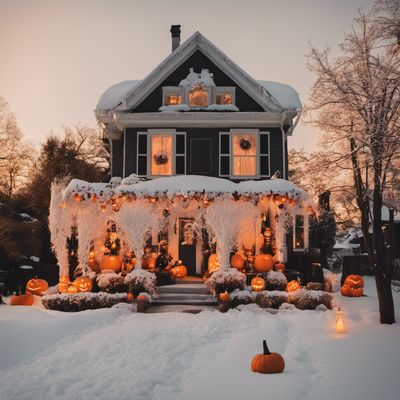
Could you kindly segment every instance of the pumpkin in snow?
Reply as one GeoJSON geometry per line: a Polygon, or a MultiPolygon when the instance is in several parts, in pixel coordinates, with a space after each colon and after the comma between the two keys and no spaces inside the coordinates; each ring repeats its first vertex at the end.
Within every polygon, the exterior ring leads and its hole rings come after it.
{"type": "Polygon", "coordinates": [[[266,374],[282,373],[284,369],[285,365],[284,359],[280,354],[276,353],[271,353],[268,348],[266,341],[265,339],[263,342],[263,354],[258,354],[252,359],[251,366],[251,371],[266,374]]]}
{"type": "Polygon", "coordinates": [[[13,295],[11,298],[11,302],[10,304],[14,306],[32,306],[34,301],[34,297],[32,293],[27,292],[25,295],[13,295]]]}

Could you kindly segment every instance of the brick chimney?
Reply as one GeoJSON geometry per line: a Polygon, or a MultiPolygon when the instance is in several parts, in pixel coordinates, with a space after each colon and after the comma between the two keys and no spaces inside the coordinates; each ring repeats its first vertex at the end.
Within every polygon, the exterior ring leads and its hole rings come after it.
{"type": "Polygon", "coordinates": [[[180,44],[181,25],[171,25],[171,29],[170,29],[172,41],[172,51],[174,51],[180,44]]]}

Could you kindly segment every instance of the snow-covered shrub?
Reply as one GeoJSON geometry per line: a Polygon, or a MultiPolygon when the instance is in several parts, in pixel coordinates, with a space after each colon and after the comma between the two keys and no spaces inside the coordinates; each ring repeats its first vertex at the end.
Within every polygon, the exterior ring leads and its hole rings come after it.
{"type": "Polygon", "coordinates": [[[292,304],[285,302],[284,304],[283,302],[279,308],[280,311],[291,311],[296,309],[296,307],[292,304]]]}
{"type": "Polygon", "coordinates": [[[156,283],[157,279],[155,274],[145,270],[140,269],[138,270],[134,270],[128,274],[127,274],[125,278],[125,282],[128,286],[128,290],[136,296],[142,292],[146,292],[151,296],[155,295],[156,291],[156,283]]]}
{"type": "Polygon", "coordinates": [[[127,302],[127,293],[110,294],[101,292],[99,293],[86,292],[88,293],[67,294],[69,293],[47,295],[42,297],[42,303],[45,308],[58,311],[73,312],[82,311],[90,309],[109,308],[120,302],[127,302]]]}
{"type": "Polygon", "coordinates": [[[251,290],[242,290],[236,289],[230,294],[231,306],[233,307],[237,307],[238,305],[255,303],[253,302],[255,302],[256,293],[249,291],[251,290]]]}
{"type": "Polygon", "coordinates": [[[338,274],[332,272],[327,269],[323,269],[324,277],[324,291],[329,292],[335,292],[339,291],[340,287],[340,279],[338,274]]]}
{"type": "Polygon", "coordinates": [[[216,294],[221,293],[226,291],[231,292],[236,289],[243,290],[245,286],[246,282],[246,276],[235,268],[231,268],[227,270],[219,270],[213,273],[209,279],[205,282],[208,287],[216,294]]]}
{"type": "Polygon", "coordinates": [[[97,276],[97,284],[100,290],[104,292],[113,293],[121,292],[122,293],[127,293],[128,289],[128,285],[125,281],[124,277],[114,272],[103,272],[97,276]]]}
{"type": "Polygon", "coordinates": [[[140,177],[136,174],[130,174],[129,176],[122,179],[121,184],[122,185],[132,185],[140,182],[144,180],[144,179],[140,177]]]}
{"type": "Polygon", "coordinates": [[[289,302],[295,305],[297,309],[306,310],[314,310],[321,304],[325,305],[328,309],[332,309],[332,296],[328,293],[321,291],[301,289],[297,291],[289,293],[289,302]]]}
{"type": "Polygon", "coordinates": [[[262,308],[271,308],[278,309],[283,303],[287,302],[288,295],[286,292],[276,291],[263,291],[259,293],[258,293],[255,300],[256,304],[257,304],[262,308]]]}
{"type": "Polygon", "coordinates": [[[320,291],[324,289],[324,284],[319,282],[308,282],[306,286],[306,289],[309,290],[313,290],[320,291]]]}
{"type": "Polygon", "coordinates": [[[281,272],[279,271],[274,271],[272,270],[268,272],[259,275],[266,281],[266,289],[271,291],[275,290],[284,291],[286,290],[287,283],[287,279],[285,275],[281,272]]]}

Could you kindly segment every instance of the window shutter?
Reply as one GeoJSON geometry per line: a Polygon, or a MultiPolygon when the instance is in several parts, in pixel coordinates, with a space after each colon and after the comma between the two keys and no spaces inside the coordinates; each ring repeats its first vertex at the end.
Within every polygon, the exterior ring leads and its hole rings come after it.
{"type": "Polygon", "coordinates": [[[140,176],[147,176],[147,158],[148,158],[147,154],[148,148],[147,137],[147,133],[145,133],[139,132],[137,136],[137,174],[140,176]]]}
{"type": "Polygon", "coordinates": [[[230,142],[230,132],[220,132],[219,135],[219,176],[224,177],[230,177],[230,151],[231,147],[230,142]]]}
{"type": "Polygon", "coordinates": [[[186,133],[177,133],[176,135],[175,148],[175,174],[178,175],[182,175],[186,174],[186,133]]]}
{"type": "Polygon", "coordinates": [[[260,159],[259,164],[260,162],[260,177],[269,177],[270,175],[270,155],[269,157],[270,149],[270,141],[269,132],[260,132],[260,147],[259,151],[260,159]]]}

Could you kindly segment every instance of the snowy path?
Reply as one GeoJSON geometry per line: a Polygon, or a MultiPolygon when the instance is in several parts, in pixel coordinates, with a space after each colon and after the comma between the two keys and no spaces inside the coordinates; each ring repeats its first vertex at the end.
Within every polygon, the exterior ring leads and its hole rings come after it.
{"type": "MultiPolygon", "coordinates": [[[[127,307],[70,314],[51,312],[34,308],[0,307],[0,399],[85,399],[181,400],[194,399],[242,399],[259,394],[269,399],[324,400],[350,398],[354,400],[398,400],[400,324],[391,327],[378,325],[376,295],[372,279],[368,279],[366,292],[370,296],[359,299],[350,299],[337,296],[337,301],[344,309],[348,333],[341,336],[334,333],[334,312],[322,312],[291,310],[272,315],[253,305],[244,307],[243,311],[233,310],[225,314],[217,312],[203,312],[197,315],[180,313],[150,314],[131,313],[127,307]],[[281,352],[287,364],[284,374],[266,375],[250,373],[250,362],[253,355],[261,351],[263,338],[268,340],[271,351],[281,352]]],[[[397,311],[400,306],[400,295],[396,294],[397,311]]]]}

